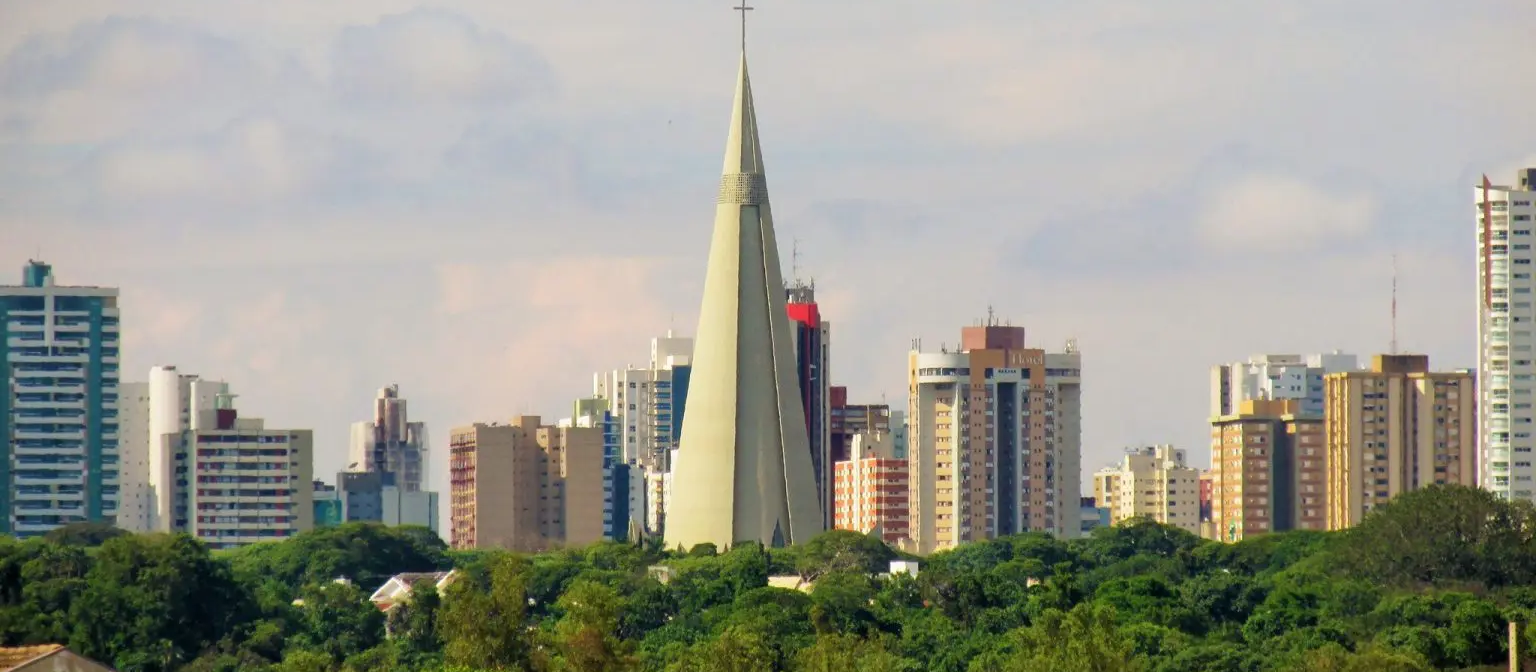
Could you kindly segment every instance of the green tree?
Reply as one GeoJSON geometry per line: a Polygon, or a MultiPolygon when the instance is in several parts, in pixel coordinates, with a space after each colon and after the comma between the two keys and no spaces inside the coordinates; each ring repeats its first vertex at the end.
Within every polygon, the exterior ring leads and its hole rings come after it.
{"type": "Polygon", "coordinates": [[[996,670],[1003,672],[1139,672],[1146,669],[1143,661],[1134,654],[1132,643],[1121,635],[1116,625],[1112,609],[1080,605],[1067,614],[1053,610],[1044,613],[1036,624],[1010,632],[1001,649],[970,663],[972,672],[996,670]]]}
{"type": "Polygon", "coordinates": [[[119,668],[149,671],[168,670],[196,658],[204,648],[220,640],[255,616],[252,602],[234,581],[227,566],[213,559],[204,545],[184,535],[124,535],[107,541],[95,552],[84,589],[66,608],[72,625],[69,646],[84,656],[115,662],[119,668]]]}
{"type": "Polygon", "coordinates": [[[97,547],[111,539],[130,534],[129,532],[106,523],[92,522],[81,522],[68,524],[50,531],[43,536],[44,540],[50,543],[67,546],[74,546],[97,547]]]}
{"type": "Polygon", "coordinates": [[[792,669],[796,672],[915,672],[919,670],[914,663],[888,651],[881,639],[872,640],[846,635],[824,635],[817,638],[813,645],[801,650],[794,659],[792,669]]]}
{"type": "Polygon", "coordinates": [[[501,554],[488,559],[485,567],[468,572],[446,588],[437,626],[444,645],[445,660],[451,664],[499,670],[524,668],[532,658],[526,599],[530,565],[524,557],[510,554],[501,554]]]}
{"type": "Polygon", "coordinates": [[[301,593],[303,633],[299,638],[305,649],[324,652],[337,664],[378,645],[384,638],[385,617],[367,598],[369,594],[349,583],[329,582],[305,587],[301,593]]]}
{"type": "Polygon", "coordinates": [[[796,569],[803,580],[813,582],[826,575],[839,572],[850,573],[877,574],[888,570],[890,561],[895,558],[895,553],[876,537],[845,530],[830,530],[814,537],[798,550],[796,569]]]}
{"type": "Polygon", "coordinates": [[[1345,568],[1364,578],[1404,585],[1428,585],[1456,582],[1476,582],[1492,587],[1536,583],[1536,565],[1530,550],[1536,530],[1529,502],[1504,501],[1485,489],[1438,485],[1404,493],[1378,508],[1343,535],[1339,554],[1345,568]]]}
{"type": "Polygon", "coordinates": [[[557,607],[564,613],[555,627],[558,650],[557,668],[571,672],[619,672],[636,668],[638,661],[633,654],[634,645],[616,637],[623,601],[615,590],[603,584],[579,580],[571,585],[559,599],[557,607]]]}

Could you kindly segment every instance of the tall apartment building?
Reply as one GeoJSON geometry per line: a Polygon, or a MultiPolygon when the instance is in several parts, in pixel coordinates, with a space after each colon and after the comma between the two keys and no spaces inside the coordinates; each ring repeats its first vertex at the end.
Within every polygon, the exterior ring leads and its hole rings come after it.
{"type": "Polygon", "coordinates": [[[824,528],[833,524],[832,507],[833,466],[837,458],[833,453],[830,372],[830,323],[823,320],[814,296],[814,284],[804,284],[797,280],[786,288],[786,309],[790,322],[796,358],[796,373],[805,416],[813,468],[819,500],[824,517],[824,528]]]}
{"type": "MultiPolygon", "coordinates": [[[[847,387],[835,386],[830,388],[830,457],[835,462],[851,459],[856,454],[852,449],[852,440],[859,435],[869,433],[878,435],[893,434],[900,423],[896,421],[902,414],[898,411],[894,415],[888,404],[848,404],[847,387]]],[[[897,457],[905,457],[905,445],[892,445],[897,457]]],[[[893,436],[893,441],[905,437],[893,436]]]]}
{"type": "Polygon", "coordinates": [[[1027,531],[1043,531],[1071,539],[1080,531],[1081,387],[1081,356],[1071,342],[1063,354],[1025,347],[1025,329],[989,322],[962,330],[960,350],[926,353],[916,350],[909,354],[909,410],[907,423],[912,490],[911,533],[917,553],[928,553],[970,541],[1027,531]]]}
{"type": "Polygon", "coordinates": [[[149,419],[150,415],[150,385],[146,382],[127,382],[119,385],[119,460],[120,488],[116,526],[127,531],[139,533],[153,531],[155,504],[154,490],[150,481],[149,419]]]}
{"type": "Polygon", "coordinates": [[[852,459],[837,462],[834,466],[834,493],[833,507],[835,528],[863,533],[875,533],[889,545],[910,545],[909,534],[910,488],[908,460],[895,457],[890,434],[871,432],[857,435],[852,439],[854,455],[852,459]]]}
{"type": "Polygon", "coordinates": [[[374,405],[372,420],[357,422],[352,425],[349,457],[349,470],[385,474],[384,483],[398,488],[401,492],[412,493],[424,490],[427,481],[428,449],[427,431],[424,422],[409,422],[407,410],[407,401],[399,395],[398,384],[379,389],[374,405]]]}
{"type": "Polygon", "coordinates": [[[1360,369],[1356,355],[1336,352],[1329,354],[1298,355],[1292,354],[1253,355],[1248,361],[1213,366],[1211,416],[1217,417],[1236,414],[1245,400],[1295,400],[1299,402],[1298,414],[1322,416],[1324,405],[1323,375],[1360,369]]]}
{"type": "Polygon", "coordinates": [[[624,463],[619,424],[608,409],[608,400],[601,397],[579,398],[575,403],[573,416],[557,422],[558,427],[596,428],[602,430],[603,442],[603,467],[605,471],[603,486],[603,523],[606,537],[616,540],[627,540],[646,527],[646,487],[645,470],[624,463]]]}
{"type": "Polygon", "coordinates": [[[1327,529],[1342,529],[1358,524],[1369,511],[1403,492],[1435,484],[1475,485],[1477,470],[1475,458],[1476,395],[1471,372],[1431,372],[1426,355],[1376,355],[1369,371],[1331,374],[1325,378],[1327,403],[1325,415],[1327,483],[1327,529]]]}
{"type": "Polygon", "coordinates": [[[1211,418],[1212,429],[1212,526],[1215,539],[1232,542],[1263,533],[1298,529],[1325,530],[1326,514],[1326,448],[1323,418],[1300,412],[1303,400],[1244,400],[1237,413],[1211,418]]]}
{"type": "Polygon", "coordinates": [[[20,285],[0,285],[0,371],[5,377],[0,393],[0,513],[0,533],[26,538],[41,535],[62,525],[85,521],[115,523],[119,502],[119,317],[117,288],[55,285],[51,265],[29,260],[20,285]]]}
{"type": "Polygon", "coordinates": [[[1478,431],[1479,485],[1506,499],[1536,500],[1536,469],[1533,465],[1533,450],[1536,446],[1533,427],[1536,398],[1536,337],[1531,330],[1536,314],[1533,296],[1533,226],[1536,222],[1536,167],[1519,170],[1512,185],[1494,185],[1486,175],[1475,191],[1478,237],[1478,327],[1479,354],[1478,375],[1480,394],[1478,431]]]}
{"type": "Polygon", "coordinates": [[[148,383],[133,385],[148,387],[148,404],[139,403],[137,394],[124,409],[124,428],[134,427],[134,434],[124,436],[125,444],[147,453],[148,530],[187,533],[217,548],[232,548],[261,541],[282,540],[314,527],[313,442],[311,430],[268,429],[262,419],[239,417],[228,383],[180,373],[173,365],[152,368],[148,383]]]}
{"type": "Polygon", "coordinates": [[[1111,525],[1133,518],[1144,517],[1198,534],[1200,530],[1200,471],[1187,466],[1185,452],[1168,445],[1129,448],[1119,464],[1099,470],[1094,477],[1095,500],[1098,506],[1108,509],[1111,525]]]}
{"type": "Polygon", "coordinates": [[[557,545],[581,546],[603,539],[603,436],[600,428],[542,426],[538,416],[520,416],[505,424],[478,424],[453,429],[450,436],[450,544],[455,548],[502,548],[529,552],[547,549],[557,545]]]}
{"type": "Polygon", "coordinates": [[[687,385],[691,372],[692,339],[673,336],[670,331],[666,337],[653,339],[651,345],[651,363],[645,367],[630,367],[594,375],[594,397],[606,399],[619,433],[619,441],[624,463],[637,468],[662,470],[666,468],[667,451],[675,447],[680,433],[686,398],[687,385]]]}

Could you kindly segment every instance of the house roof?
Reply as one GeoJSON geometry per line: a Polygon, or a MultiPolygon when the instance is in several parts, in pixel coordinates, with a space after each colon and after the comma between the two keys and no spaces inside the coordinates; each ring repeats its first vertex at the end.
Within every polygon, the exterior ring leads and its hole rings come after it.
{"type": "Polygon", "coordinates": [[[64,649],[63,645],[53,644],[0,648],[0,672],[13,669],[33,660],[49,655],[64,649]]]}
{"type": "Polygon", "coordinates": [[[415,584],[422,581],[429,581],[441,588],[456,574],[451,570],[446,572],[420,572],[404,573],[393,576],[375,591],[370,597],[370,601],[377,603],[391,603],[398,599],[409,595],[415,584]]]}

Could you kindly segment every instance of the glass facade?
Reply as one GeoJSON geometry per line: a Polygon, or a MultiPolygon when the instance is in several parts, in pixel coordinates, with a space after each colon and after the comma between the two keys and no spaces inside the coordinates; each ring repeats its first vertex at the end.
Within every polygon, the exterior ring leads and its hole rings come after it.
{"type": "Polygon", "coordinates": [[[0,531],[21,538],[37,536],[63,525],[78,522],[116,522],[120,483],[118,470],[119,322],[116,288],[54,286],[51,266],[31,261],[24,270],[22,286],[0,286],[0,369],[5,375],[5,387],[0,390],[0,487],[0,509],[6,512],[0,531]]]}

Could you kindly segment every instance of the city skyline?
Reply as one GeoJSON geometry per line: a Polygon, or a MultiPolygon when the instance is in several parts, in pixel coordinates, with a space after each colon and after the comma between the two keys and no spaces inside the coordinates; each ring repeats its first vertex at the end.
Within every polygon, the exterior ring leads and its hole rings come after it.
{"type": "MultiPolygon", "coordinates": [[[[7,5],[0,35],[0,269],[16,268],[37,249],[64,284],[122,287],[125,383],[166,362],[230,381],[277,426],[315,428],[316,474],[344,468],[348,428],[382,384],[401,383],[438,446],[450,427],[532,413],[556,417],[587,389],[591,372],[643,361],[645,340],[695,320],[706,245],[686,234],[707,221],[728,57],[735,47],[727,6],[668,3],[638,8],[508,10],[484,3],[431,11],[385,2],[298,13],[280,2],[263,18],[238,5],[219,18],[184,3],[143,4],[142,14],[104,21],[96,7],[7,5]],[[699,41],[659,40],[662,30],[698,33],[699,41]],[[123,112],[105,121],[83,115],[108,106],[123,112]],[[213,105],[208,87],[233,98],[213,105]]],[[[776,102],[768,127],[781,241],[796,238],[825,309],[839,321],[833,384],[849,386],[856,402],[901,405],[906,344],[916,336],[935,346],[994,305],[1048,349],[1074,336],[1091,359],[1084,393],[1084,477],[1127,445],[1171,442],[1205,464],[1209,366],[1261,352],[1386,352],[1390,253],[1400,256],[1399,350],[1426,353],[1444,369],[1476,367],[1474,259],[1465,194],[1484,172],[1497,183],[1535,162],[1536,130],[1523,123],[1536,94],[1507,85],[1497,66],[1514,62],[1527,5],[1506,1],[1452,12],[1435,3],[1395,3],[1380,16],[1352,8],[1244,9],[1097,3],[1058,9],[981,6],[906,16],[787,2],[763,7],[752,16],[760,95],[776,102]],[[1350,24],[1374,21],[1372,61],[1343,58],[1356,45],[1350,24]],[[1197,45],[1180,38],[1192,30],[1212,38],[1197,45]]],[[[431,489],[446,492],[439,465],[431,489]]]]}

